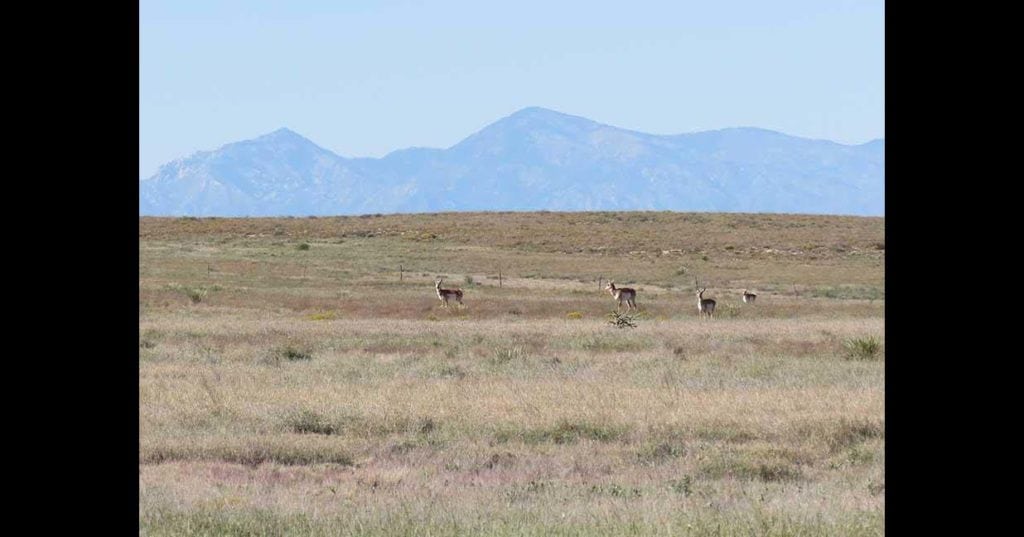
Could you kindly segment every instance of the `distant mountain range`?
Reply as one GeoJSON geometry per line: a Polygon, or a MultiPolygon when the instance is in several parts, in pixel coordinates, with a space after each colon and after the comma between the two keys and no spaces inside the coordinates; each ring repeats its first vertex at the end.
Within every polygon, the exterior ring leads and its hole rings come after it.
{"type": "Polygon", "coordinates": [[[448,149],[412,148],[395,151],[380,159],[342,157],[285,128],[254,139],[228,144],[214,151],[203,151],[161,166],[155,175],[139,182],[139,215],[204,216],[294,216],[456,211],[599,210],[649,210],[884,215],[884,139],[854,145],[801,138],[759,128],[735,128],[676,135],[655,135],[627,130],[533,106],[495,122],[448,149]]]}

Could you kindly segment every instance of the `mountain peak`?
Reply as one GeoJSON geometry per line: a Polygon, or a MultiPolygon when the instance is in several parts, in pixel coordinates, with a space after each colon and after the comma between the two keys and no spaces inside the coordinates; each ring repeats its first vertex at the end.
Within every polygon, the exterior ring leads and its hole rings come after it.
{"type": "Polygon", "coordinates": [[[250,139],[249,141],[267,142],[276,143],[308,143],[316,146],[310,139],[287,127],[282,127],[279,129],[250,139]]]}
{"type": "Polygon", "coordinates": [[[307,138],[285,127],[282,127],[272,132],[259,136],[255,138],[227,145],[223,149],[234,147],[256,146],[281,149],[285,148],[289,148],[293,150],[310,150],[316,152],[327,153],[334,157],[341,157],[324,148],[307,138]]]}
{"type": "Polygon", "coordinates": [[[285,127],[282,127],[272,132],[258,137],[255,140],[274,141],[285,141],[289,140],[298,141],[304,141],[309,142],[308,139],[293,131],[285,127]]]}
{"type": "Polygon", "coordinates": [[[526,117],[533,116],[556,115],[564,115],[559,112],[541,107],[535,106],[530,106],[518,110],[508,117],[526,117]]]}
{"type": "MultiPolygon", "coordinates": [[[[532,120],[555,121],[563,122],[566,121],[581,121],[589,123],[593,123],[593,121],[583,117],[572,115],[542,107],[532,106],[523,108],[504,118],[506,120],[532,120]]],[[[503,120],[501,120],[495,123],[499,123],[503,120]]]]}
{"type": "Polygon", "coordinates": [[[490,124],[462,141],[455,147],[464,146],[467,142],[478,141],[495,136],[503,137],[508,136],[521,136],[525,133],[541,130],[546,131],[574,131],[589,130],[601,125],[584,117],[571,115],[541,107],[531,106],[519,110],[490,124]]]}

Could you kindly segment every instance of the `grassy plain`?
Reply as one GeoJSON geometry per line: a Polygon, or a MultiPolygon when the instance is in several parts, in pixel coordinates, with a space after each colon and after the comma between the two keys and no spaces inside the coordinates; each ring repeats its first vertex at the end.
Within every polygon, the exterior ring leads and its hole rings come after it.
{"type": "Polygon", "coordinates": [[[140,534],[158,535],[880,535],[884,533],[884,220],[880,218],[623,212],[619,213],[478,213],[281,219],[140,218],[139,349],[140,534]],[[617,328],[607,321],[616,303],[598,285],[609,280],[638,289],[637,328],[617,328]],[[466,308],[443,310],[432,288],[436,275],[464,290],[466,308]],[[719,305],[714,321],[698,320],[693,283],[697,277],[719,305]],[[755,305],[740,302],[744,287],[759,293],[755,305]]]}

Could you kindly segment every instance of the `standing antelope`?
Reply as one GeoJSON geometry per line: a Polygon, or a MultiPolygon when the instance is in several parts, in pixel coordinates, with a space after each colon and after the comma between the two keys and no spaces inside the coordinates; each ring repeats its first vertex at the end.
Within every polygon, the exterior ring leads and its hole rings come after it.
{"type": "Polygon", "coordinates": [[[744,303],[754,303],[757,295],[753,293],[749,293],[745,288],[742,294],[742,299],[744,303]]]}
{"type": "Polygon", "coordinates": [[[704,299],[702,296],[706,289],[706,287],[701,289],[695,280],[695,288],[697,289],[698,307],[698,311],[700,316],[707,315],[709,318],[713,318],[716,302],[714,299],[704,299]]]}
{"type": "Polygon", "coordinates": [[[635,302],[636,292],[633,288],[615,288],[614,281],[610,281],[605,288],[618,302],[617,309],[618,311],[621,307],[623,299],[627,302],[627,312],[631,309],[638,309],[635,302]]]}
{"type": "Polygon", "coordinates": [[[449,299],[453,298],[458,302],[460,306],[464,305],[462,301],[463,291],[459,289],[445,289],[441,288],[441,284],[444,278],[438,278],[436,281],[435,288],[438,296],[442,303],[442,306],[446,308],[449,307],[449,299]]]}

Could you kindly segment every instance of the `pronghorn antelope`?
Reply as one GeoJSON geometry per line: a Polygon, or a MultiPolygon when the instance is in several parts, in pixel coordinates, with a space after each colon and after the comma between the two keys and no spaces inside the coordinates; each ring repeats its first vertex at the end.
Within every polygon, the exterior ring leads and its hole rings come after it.
{"type": "Polygon", "coordinates": [[[460,306],[464,305],[462,301],[463,291],[459,289],[445,289],[441,288],[441,284],[444,278],[438,278],[436,281],[435,288],[438,296],[442,303],[442,307],[449,307],[449,300],[454,299],[458,302],[460,306]]]}
{"type": "Polygon", "coordinates": [[[748,292],[745,288],[742,294],[742,299],[744,303],[754,303],[757,296],[756,294],[748,292]]]}
{"type": "Polygon", "coordinates": [[[617,310],[621,308],[623,300],[625,300],[627,304],[627,312],[631,309],[638,309],[635,302],[636,296],[636,291],[631,288],[615,288],[614,281],[610,281],[605,288],[618,302],[617,310]]]}
{"type": "Polygon", "coordinates": [[[706,291],[706,287],[701,289],[695,280],[695,288],[697,289],[698,307],[699,315],[707,315],[709,318],[713,318],[716,302],[712,299],[704,299],[702,295],[706,291]]]}

